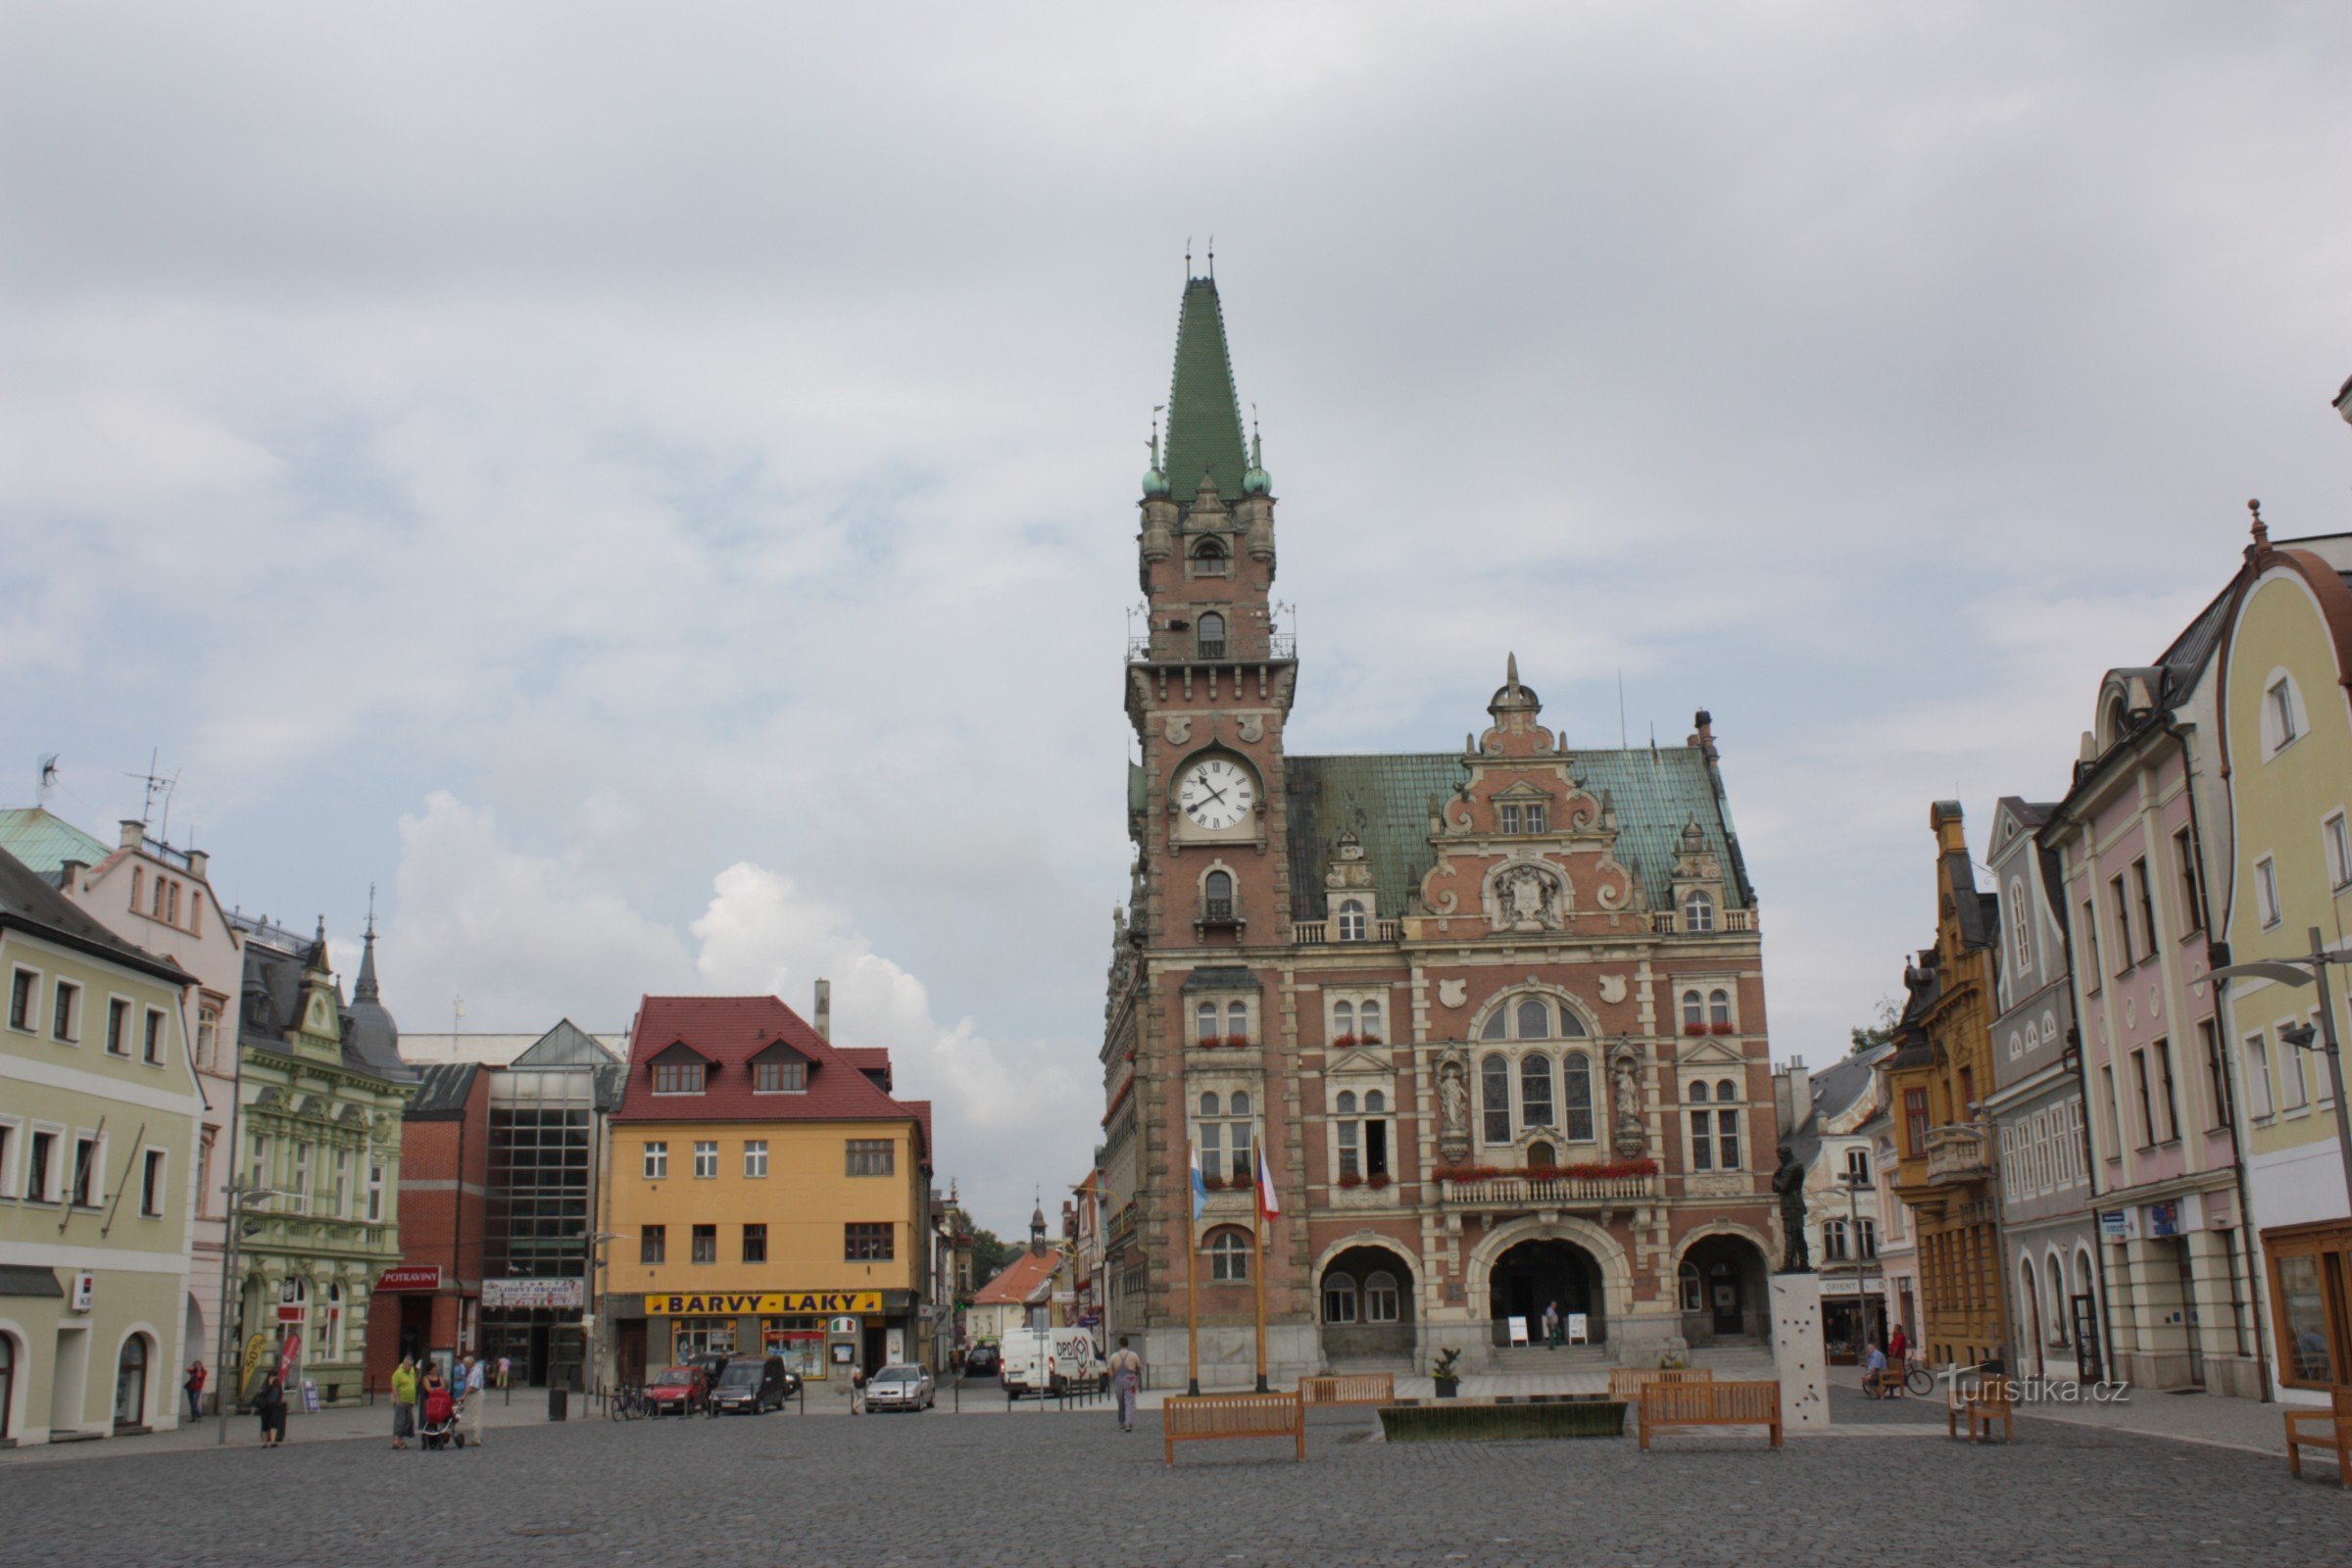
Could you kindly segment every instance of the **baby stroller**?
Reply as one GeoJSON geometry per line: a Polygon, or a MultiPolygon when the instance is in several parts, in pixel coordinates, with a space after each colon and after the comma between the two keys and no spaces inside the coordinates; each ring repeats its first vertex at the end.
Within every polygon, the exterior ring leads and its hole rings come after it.
{"type": "Polygon", "coordinates": [[[456,1403],[446,1387],[427,1390],[423,1397],[420,1446],[429,1451],[446,1447],[463,1447],[464,1436],[458,1429],[456,1403]]]}

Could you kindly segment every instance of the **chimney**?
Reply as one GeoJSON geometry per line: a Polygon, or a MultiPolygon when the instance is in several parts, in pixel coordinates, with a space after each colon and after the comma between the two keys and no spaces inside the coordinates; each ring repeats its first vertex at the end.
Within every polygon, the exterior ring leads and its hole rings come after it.
{"type": "Polygon", "coordinates": [[[81,876],[88,868],[87,863],[77,858],[66,858],[61,864],[61,890],[70,895],[74,892],[81,876]]]}
{"type": "Polygon", "coordinates": [[[819,978],[814,983],[814,1013],[813,1026],[819,1037],[830,1042],[831,991],[829,979],[819,978]]]}
{"type": "Polygon", "coordinates": [[[190,875],[197,881],[206,881],[209,862],[209,853],[192,849],[185,853],[190,875]]]}
{"type": "Polygon", "coordinates": [[[1776,1115],[1781,1136],[1785,1138],[1796,1132],[1811,1113],[1810,1074],[1800,1055],[1792,1058],[1774,1073],[1774,1096],[1776,1115]]]}
{"type": "Polygon", "coordinates": [[[145,825],[141,819],[121,819],[120,824],[120,849],[135,851],[142,849],[145,825]]]}
{"type": "Polygon", "coordinates": [[[1711,712],[1701,709],[1694,713],[1694,731],[1689,738],[1688,745],[1700,751],[1710,761],[1718,759],[1712,728],[1711,712]]]}

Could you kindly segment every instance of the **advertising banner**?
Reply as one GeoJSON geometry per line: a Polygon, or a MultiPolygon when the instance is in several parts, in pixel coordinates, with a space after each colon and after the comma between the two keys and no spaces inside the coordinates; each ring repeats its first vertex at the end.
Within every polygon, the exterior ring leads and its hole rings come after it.
{"type": "Polygon", "coordinates": [[[538,1279],[486,1280],[482,1282],[480,1300],[482,1307],[568,1309],[584,1307],[585,1284],[579,1279],[538,1279]]]}
{"type": "Polygon", "coordinates": [[[827,1315],[848,1313],[877,1314],[883,1311],[883,1293],[876,1291],[862,1292],[701,1293],[649,1293],[645,1298],[647,1314],[659,1316],[730,1316],[746,1314],[785,1315],[790,1314],[827,1315]]]}

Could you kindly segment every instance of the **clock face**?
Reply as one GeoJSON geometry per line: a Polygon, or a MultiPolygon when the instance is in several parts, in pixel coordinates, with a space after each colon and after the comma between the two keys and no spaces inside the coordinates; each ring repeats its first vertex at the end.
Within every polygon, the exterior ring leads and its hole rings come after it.
{"type": "Polygon", "coordinates": [[[1195,763],[1180,778],[1178,797],[1183,811],[1194,824],[1206,830],[1228,829],[1246,820],[1254,805],[1253,788],[1250,775],[1238,763],[1222,758],[1210,758],[1195,763]]]}

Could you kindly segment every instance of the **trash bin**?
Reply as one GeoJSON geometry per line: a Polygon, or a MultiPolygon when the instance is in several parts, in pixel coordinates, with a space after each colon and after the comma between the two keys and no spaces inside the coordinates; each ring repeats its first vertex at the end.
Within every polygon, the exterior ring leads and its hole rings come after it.
{"type": "Polygon", "coordinates": [[[552,1421],[564,1421],[567,1417],[568,1390],[560,1383],[549,1386],[548,1395],[548,1418],[552,1421]]]}

